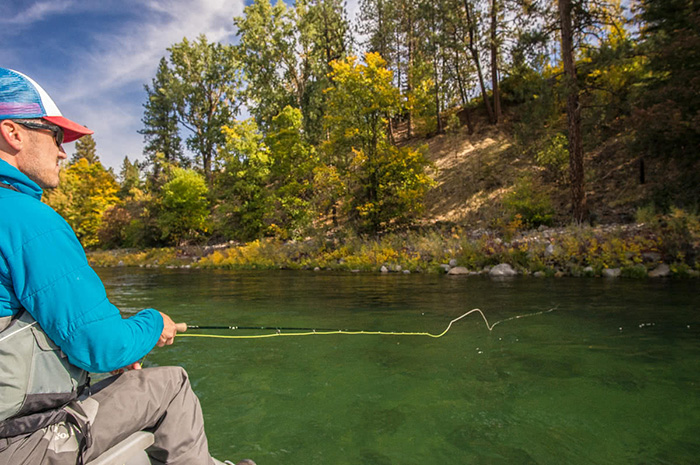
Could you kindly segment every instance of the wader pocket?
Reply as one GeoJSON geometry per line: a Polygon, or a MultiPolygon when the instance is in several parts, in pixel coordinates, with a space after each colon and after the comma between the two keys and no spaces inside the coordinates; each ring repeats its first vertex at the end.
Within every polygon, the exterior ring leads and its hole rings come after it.
{"type": "Polygon", "coordinates": [[[10,418],[21,417],[58,408],[77,398],[78,394],[87,381],[87,373],[83,370],[71,365],[66,357],[25,310],[0,336],[0,421],[10,418]],[[9,334],[12,336],[2,339],[9,334]]]}
{"type": "Polygon", "coordinates": [[[0,335],[0,420],[4,420],[17,414],[23,404],[28,391],[31,367],[31,362],[35,339],[27,323],[16,318],[0,335]]]}

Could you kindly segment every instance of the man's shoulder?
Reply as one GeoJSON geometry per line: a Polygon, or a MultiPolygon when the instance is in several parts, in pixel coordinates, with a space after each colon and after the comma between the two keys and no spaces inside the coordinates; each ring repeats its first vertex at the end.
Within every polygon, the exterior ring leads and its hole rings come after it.
{"type": "Polygon", "coordinates": [[[53,230],[66,228],[70,228],[63,218],[52,208],[48,205],[28,195],[14,192],[8,194],[0,195],[0,218],[4,219],[0,223],[0,231],[33,231],[36,233],[53,230]]]}

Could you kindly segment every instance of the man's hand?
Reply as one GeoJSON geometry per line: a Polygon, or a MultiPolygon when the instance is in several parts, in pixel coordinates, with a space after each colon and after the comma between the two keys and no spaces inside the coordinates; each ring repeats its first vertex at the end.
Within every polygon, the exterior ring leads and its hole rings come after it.
{"type": "Polygon", "coordinates": [[[113,375],[121,374],[127,371],[132,370],[139,370],[143,368],[139,362],[135,362],[131,364],[117,370],[114,370],[109,373],[113,375]]]}
{"type": "Polygon", "coordinates": [[[159,311],[163,319],[163,330],[161,335],[157,344],[158,347],[162,347],[166,345],[170,345],[173,343],[175,336],[178,332],[185,332],[187,329],[187,323],[176,323],[167,315],[159,311]]]}

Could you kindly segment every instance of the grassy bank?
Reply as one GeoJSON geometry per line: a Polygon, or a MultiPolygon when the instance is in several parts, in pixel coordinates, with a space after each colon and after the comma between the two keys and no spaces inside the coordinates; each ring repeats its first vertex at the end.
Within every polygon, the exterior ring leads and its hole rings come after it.
{"type": "Polygon", "coordinates": [[[388,234],[378,238],[365,238],[356,236],[288,241],[265,239],[243,244],[231,244],[138,250],[93,251],[88,254],[89,262],[94,266],[188,267],[235,269],[284,269],[371,272],[404,272],[443,273],[456,266],[482,273],[499,263],[508,263],[520,273],[554,276],[599,276],[610,274],[604,270],[618,270],[622,277],[645,277],[661,265],[668,265],[668,276],[687,277],[700,277],[700,229],[695,218],[666,219],[652,224],[619,225],[594,227],[574,226],[562,228],[547,228],[505,235],[496,231],[484,230],[468,231],[457,227],[440,229],[436,228],[388,234]]]}

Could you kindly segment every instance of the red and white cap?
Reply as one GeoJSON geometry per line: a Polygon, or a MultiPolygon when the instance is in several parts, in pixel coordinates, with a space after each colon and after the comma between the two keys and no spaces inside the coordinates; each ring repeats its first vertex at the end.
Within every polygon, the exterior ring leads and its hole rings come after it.
{"type": "Polygon", "coordinates": [[[70,142],[76,140],[85,135],[93,134],[93,131],[64,117],[54,102],[45,90],[36,82],[22,73],[6,68],[0,68],[0,120],[9,119],[36,119],[40,118],[64,129],[64,142],[70,142]]]}

